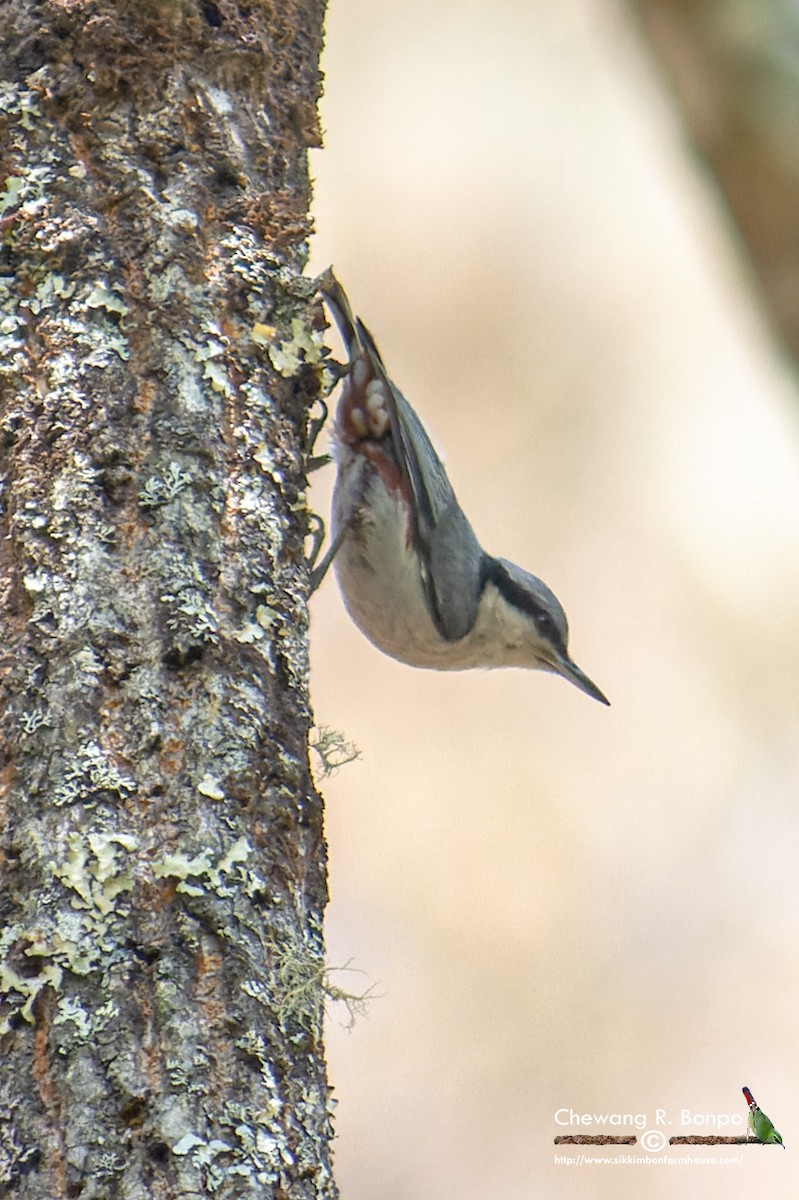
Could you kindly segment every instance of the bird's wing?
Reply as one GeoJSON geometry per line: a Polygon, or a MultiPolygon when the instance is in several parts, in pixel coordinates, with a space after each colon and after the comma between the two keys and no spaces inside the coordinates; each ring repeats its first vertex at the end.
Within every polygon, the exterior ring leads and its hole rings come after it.
{"type": "Polygon", "coordinates": [[[430,609],[440,633],[446,640],[455,641],[466,635],[474,624],[480,595],[483,552],[468,520],[459,505],[443,465],[415,411],[389,377],[372,336],[360,320],[356,320],[355,326],[360,343],[367,355],[377,378],[384,384],[397,463],[412,500],[413,514],[413,534],[422,565],[422,576],[430,609]]]}
{"type": "Polygon", "coordinates": [[[469,632],[475,621],[483,580],[485,557],[468,520],[458,504],[444,467],[416,413],[389,377],[372,335],[360,320],[355,319],[346,293],[330,269],[320,280],[320,287],[343,338],[351,366],[363,355],[368,361],[375,376],[383,383],[389,415],[391,444],[398,468],[409,495],[412,507],[412,534],[420,560],[423,585],[432,617],[442,637],[449,641],[459,640],[469,632]]]}

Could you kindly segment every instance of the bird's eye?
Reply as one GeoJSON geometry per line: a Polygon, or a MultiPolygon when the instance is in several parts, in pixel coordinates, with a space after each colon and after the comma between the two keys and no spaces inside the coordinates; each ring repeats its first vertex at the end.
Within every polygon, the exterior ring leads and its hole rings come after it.
{"type": "Polygon", "coordinates": [[[556,632],[554,622],[550,615],[544,611],[536,615],[536,625],[539,633],[543,636],[549,638],[553,638],[556,632]]]}

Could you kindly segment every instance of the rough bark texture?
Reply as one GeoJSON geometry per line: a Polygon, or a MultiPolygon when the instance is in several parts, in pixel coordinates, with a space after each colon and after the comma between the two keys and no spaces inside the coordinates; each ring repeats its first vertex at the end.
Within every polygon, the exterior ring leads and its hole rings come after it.
{"type": "Polygon", "coordinates": [[[748,250],[774,323],[795,359],[799,357],[799,87],[799,21],[795,4],[778,0],[633,0],[633,7],[641,13],[653,45],[675,87],[692,138],[712,169],[748,250]]]}
{"type": "Polygon", "coordinates": [[[0,60],[0,1191],[22,1197],[335,1196],[329,1172],[330,1120],[322,1041],[325,857],[320,804],[309,775],[302,445],[308,405],[319,387],[319,350],[302,273],[308,232],[307,146],[316,143],[322,0],[250,0],[5,0],[0,60]]]}

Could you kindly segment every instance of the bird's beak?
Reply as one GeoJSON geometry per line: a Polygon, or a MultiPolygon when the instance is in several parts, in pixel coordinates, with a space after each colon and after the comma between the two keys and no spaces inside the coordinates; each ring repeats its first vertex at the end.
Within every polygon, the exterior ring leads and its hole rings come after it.
{"type": "Polygon", "coordinates": [[[554,652],[548,662],[549,668],[564,677],[586,694],[608,707],[610,702],[603,693],[590,679],[567,655],[554,652]]]}

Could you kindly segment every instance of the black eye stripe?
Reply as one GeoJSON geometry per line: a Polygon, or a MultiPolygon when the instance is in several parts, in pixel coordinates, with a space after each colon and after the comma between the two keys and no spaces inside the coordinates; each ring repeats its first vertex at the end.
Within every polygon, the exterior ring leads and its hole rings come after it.
{"type": "Polygon", "coordinates": [[[508,603],[531,616],[539,633],[549,639],[557,648],[565,650],[565,643],[563,633],[552,615],[532,594],[513,579],[498,560],[486,556],[484,564],[484,581],[493,583],[508,603]]]}

